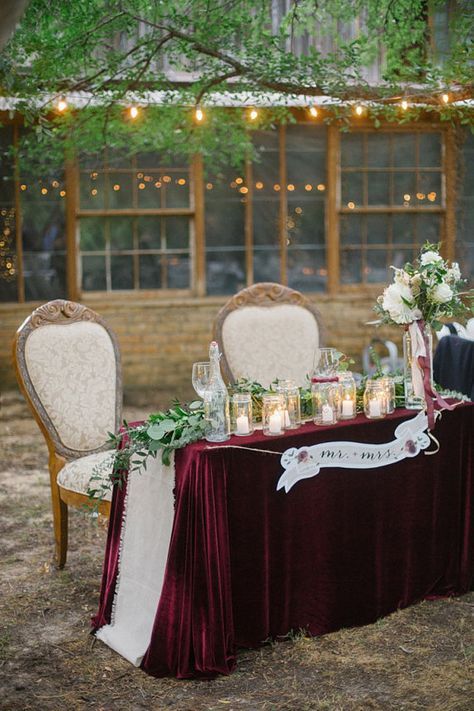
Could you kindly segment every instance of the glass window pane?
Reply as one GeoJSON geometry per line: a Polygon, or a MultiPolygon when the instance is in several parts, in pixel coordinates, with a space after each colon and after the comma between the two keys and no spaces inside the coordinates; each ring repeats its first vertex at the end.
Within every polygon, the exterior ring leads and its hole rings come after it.
{"type": "Polygon", "coordinates": [[[418,247],[410,249],[395,246],[393,249],[391,264],[397,268],[401,268],[408,262],[412,262],[419,252],[418,247]]]}
{"type": "Polygon", "coordinates": [[[101,251],[105,250],[105,220],[102,218],[82,218],[80,221],[80,247],[82,252],[93,251],[101,251]]]}
{"type": "Polygon", "coordinates": [[[341,202],[344,207],[349,205],[349,203],[354,204],[357,208],[363,204],[363,174],[359,172],[352,172],[348,173],[344,172],[341,175],[341,202]]]}
{"type": "Polygon", "coordinates": [[[136,219],[137,229],[139,250],[154,250],[161,249],[161,231],[163,218],[159,216],[141,216],[136,219]]]}
{"type": "Polygon", "coordinates": [[[104,173],[101,171],[93,171],[86,173],[80,173],[79,199],[81,209],[104,209],[105,205],[105,184],[104,173]]]}
{"type": "Polygon", "coordinates": [[[279,202],[276,198],[272,200],[259,200],[254,203],[254,246],[266,245],[272,247],[279,245],[279,202]]]}
{"type": "Polygon", "coordinates": [[[418,204],[425,206],[432,204],[441,204],[441,173],[426,173],[420,172],[418,178],[418,183],[417,200],[418,204]]]}
{"type": "Polygon", "coordinates": [[[110,172],[107,177],[106,183],[107,187],[106,200],[109,209],[124,209],[133,207],[132,180],[132,173],[124,172],[116,173],[110,172]]]}
{"type": "Polygon", "coordinates": [[[158,289],[162,287],[161,270],[161,255],[140,255],[139,260],[139,273],[140,289],[158,289]]]}
{"type": "Polygon", "coordinates": [[[191,264],[189,255],[178,254],[176,255],[168,255],[167,260],[167,285],[169,289],[188,289],[190,286],[190,270],[191,264]]]}
{"type": "Polygon", "coordinates": [[[206,247],[229,246],[244,246],[244,214],[245,204],[238,190],[238,185],[235,181],[235,170],[231,170],[215,175],[210,175],[206,183],[205,198],[205,215],[206,247]]]}
{"type": "Polygon", "coordinates": [[[184,217],[167,217],[164,222],[166,241],[166,247],[171,250],[178,249],[189,249],[189,229],[190,223],[188,218],[184,217]]]}
{"type": "Polygon", "coordinates": [[[281,278],[280,271],[280,253],[279,249],[273,246],[265,247],[256,248],[254,252],[254,282],[267,281],[280,282],[281,278]]]}
{"type": "Polygon", "coordinates": [[[129,217],[115,217],[113,218],[107,218],[107,222],[109,234],[110,249],[111,251],[122,250],[128,250],[133,249],[133,218],[129,217]]]}
{"type": "Polygon", "coordinates": [[[415,238],[417,243],[420,247],[427,241],[433,243],[438,243],[441,239],[441,216],[438,214],[430,215],[432,214],[419,214],[415,216],[416,236],[415,238]]]}
{"type": "Polygon", "coordinates": [[[361,252],[357,250],[350,250],[342,249],[340,256],[340,266],[341,284],[347,284],[360,283],[362,280],[361,268],[362,263],[361,256],[361,252]]]}
{"type": "Polygon", "coordinates": [[[351,215],[344,214],[340,216],[340,239],[341,245],[360,245],[363,241],[363,217],[357,214],[351,215]]]}
{"type": "Polygon", "coordinates": [[[17,274],[16,251],[16,221],[14,205],[14,168],[13,159],[10,153],[10,147],[13,141],[13,131],[11,126],[0,127],[0,302],[17,301],[17,274]]]}
{"type": "Polygon", "coordinates": [[[383,245],[389,243],[391,220],[389,215],[385,214],[378,215],[378,214],[366,215],[367,235],[367,244],[374,244],[383,245]]]}
{"type": "Polygon", "coordinates": [[[381,172],[371,173],[369,172],[367,177],[368,179],[368,203],[371,205],[390,205],[390,173],[381,172]]]}
{"type": "MultiPolygon", "coordinates": [[[[159,209],[163,207],[165,186],[162,174],[149,174],[151,173],[142,174],[140,171],[135,178],[135,187],[137,194],[137,205],[139,209],[159,209]]],[[[166,178],[171,178],[167,174],[166,178]]]]}
{"type": "Polygon", "coordinates": [[[370,167],[387,167],[391,165],[391,134],[387,133],[367,133],[367,165],[370,167]]]}
{"type": "Polygon", "coordinates": [[[82,289],[86,291],[106,291],[106,275],[105,256],[82,256],[82,289]]]}
{"type": "Polygon", "coordinates": [[[111,286],[113,290],[129,290],[134,288],[133,271],[133,257],[128,255],[126,256],[111,256],[110,260],[111,268],[111,286]]]}
{"type": "Polygon", "coordinates": [[[341,167],[362,167],[364,164],[363,137],[363,133],[359,132],[354,133],[348,133],[341,135],[341,167]]]}
{"type": "Polygon", "coordinates": [[[206,271],[207,287],[207,293],[211,295],[230,294],[235,293],[246,286],[245,265],[245,253],[243,249],[239,250],[230,250],[220,251],[217,247],[207,251],[206,271]]]}
{"type": "Polygon", "coordinates": [[[66,297],[66,255],[64,250],[55,252],[23,252],[23,263],[25,291],[25,300],[47,300],[66,297]]]}
{"type": "Polygon", "coordinates": [[[183,173],[175,174],[171,173],[170,176],[173,179],[168,183],[164,183],[164,207],[171,208],[185,208],[189,207],[189,182],[188,175],[183,173]]]}
{"type": "Polygon", "coordinates": [[[327,276],[325,248],[311,247],[301,248],[296,245],[288,247],[288,284],[290,288],[305,292],[320,292],[326,290],[327,276]]]}
{"type": "Polygon", "coordinates": [[[392,278],[389,272],[388,255],[388,250],[368,249],[366,256],[366,265],[364,269],[365,277],[365,281],[369,283],[388,283],[392,278]]]}
{"type": "Polygon", "coordinates": [[[407,206],[412,206],[416,205],[416,173],[402,173],[394,173],[393,177],[394,189],[393,200],[394,204],[399,206],[407,203],[407,206]]]}
{"type": "Polygon", "coordinates": [[[413,244],[415,239],[415,215],[411,214],[396,214],[392,216],[392,244],[413,244]]]}
{"type": "Polygon", "coordinates": [[[441,148],[442,134],[433,132],[431,133],[428,132],[419,134],[419,165],[425,167],[441,167],[441,148]]]}
{"type": "Polygon", "coordinates": [[[416,167],[416,134],[403,132],[393,132],[393,139],[394,142],[393,151],[394,166],[399,167],[416,167]]]}

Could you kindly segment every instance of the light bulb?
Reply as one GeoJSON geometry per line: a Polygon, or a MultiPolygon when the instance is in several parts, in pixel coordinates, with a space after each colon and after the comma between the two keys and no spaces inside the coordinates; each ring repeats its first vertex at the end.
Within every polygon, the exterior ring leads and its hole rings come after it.
{"type": "Polygon", "coordinates": [[[358,116],[361,116],[363,112],[363,107],[361,105],[357,105],[355,111],[358,116]]]}
{"type": "Polygon", "coordinates": [[[202,122],[204,118],[204,114],[201,108],[199,107],[197,107],[195,111],[195,118],[197,122],[202,122]]]}
{"type": "Polygon", "coordinates": [[[314,118],[317,118],[318,114],[318,111],[316,107],[315,106],[311,106],[309,109],[309,111],[310,115],[314,118]]]}
{"type": "Polygon", "coordinates": [[[63,112],[66,110],[68,105],[67,104],[66,100],[62,97],[58,100],[57,105],[57,110],[62,113],[63,112]]]}
{"type": "Polygon", "coordinates": [[[445,93],[442,96],[442,100],[445,104],[449,103],[449,94],[445,93]]]}
{"type": "Polygon", "coordinates": [[[252,109],[249,114],[249,117],[251,121],[255,120],[258,116],[258,112],[256,109],[252,109]]]}
{"type": "Polygon", "coordinates": [[[405,111],[408,107],[408,102],[405,100],[404,99],[401,103],[401,109],[405,111]]]}
{"type": "Polygon", "coordinates": [[[137,107],[135,106],[131,106],[129,110],[130,116],[133,119],[137,118],[139,112],[137,107]]]}

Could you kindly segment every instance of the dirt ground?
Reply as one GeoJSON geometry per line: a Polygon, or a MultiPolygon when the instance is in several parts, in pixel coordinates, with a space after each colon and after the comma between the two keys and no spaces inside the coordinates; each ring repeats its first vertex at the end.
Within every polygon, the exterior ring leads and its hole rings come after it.
{"type": "MultiPolygon", "coordinates": [[[[106,529],[80,511],[72,511],[70,518],[70,547],[67,567],[59,572],[51,564],[53,538],[47,469],[47,452],[41,434],[18,394],[6,393],[0,400],[0,710],[74,710],[133,711],[140,709],[176,709],[180,711],[271,710],[302,711],[474,711],[474,593],[457,598],[426,602],[392,614],[370,626],[342,631],[312,639],[297,635],[257,650],[240,652],[236,673],[210,681],[181,681],[148,677],[89,634],[90,617],[96,612],[106,529]]],[[[150,408],[125,408],[128,420],[141,419],[150,408]]]]}

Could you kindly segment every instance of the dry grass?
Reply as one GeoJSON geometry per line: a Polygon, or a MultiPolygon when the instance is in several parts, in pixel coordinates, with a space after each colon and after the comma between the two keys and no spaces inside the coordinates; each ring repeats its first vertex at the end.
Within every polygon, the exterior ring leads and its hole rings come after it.
{"type": "MultiPolygon", "coordinates": [[[[47,472],[47,453],[40,434],[21,400],[14,393],[2,397],[0,417],[0,708],[8,710],[99,710],[178,709],[182,711],[220,711],[240,709],[266,711],[472,711],[474,707],[474,636],[473,631],[474,593],[457,598],[426,602],[396,613],[368,627],[343,630],[323,637],[310,639],[299,635],[255,651],[240,651],[236,673],[210,681],[182,681],[150,678],[89,635],[89,621],[97,605],[106,530],[77,510],[72,513],[68,567],[61,572],[51,567],[52,531],[47,472]]],[[[147,410],[146,406],[142,411],[127,409],[128,419],[139,419],[147,410]]]]}

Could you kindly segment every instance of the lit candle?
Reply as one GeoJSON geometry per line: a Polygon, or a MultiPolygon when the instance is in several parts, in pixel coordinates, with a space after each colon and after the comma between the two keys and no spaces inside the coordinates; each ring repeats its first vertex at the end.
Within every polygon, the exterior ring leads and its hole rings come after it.
{"type": "Polygon", "coordinates": [[[275,411],[269,418],[269,432],[275,434],[280,433],[282,429],[282,419],[280,411],[275,411]]]}
{"type": "Polygon", "coordinates": [[[333,409],[330,405],[324,404],[322,407],[322,422],[328,424],[332,424],[334,419],[334,413],[333,409]]]}
{"type": "Polygon", "coordinates": [[[342,416],[345,417],[351,417],[354,413],[354,401],[348,396],[345,397],[347,398],[343,400],[342,405],[342,416]]]}
{"type": "Polygon", "coordinates": [[[369,415],[372,417],[380,417],[381,415],[381,403],[379,399],[378,398],[374,398],[369,400],[369,415]]]}
{"type": "Polygon", "coordinates": [[[249,424],[249,418],[245,415],[241,415],[236,418],[236,433],[242,435],[250,433],[249,424]]]}

